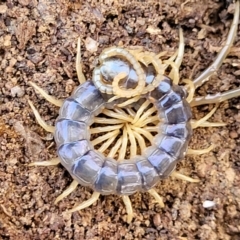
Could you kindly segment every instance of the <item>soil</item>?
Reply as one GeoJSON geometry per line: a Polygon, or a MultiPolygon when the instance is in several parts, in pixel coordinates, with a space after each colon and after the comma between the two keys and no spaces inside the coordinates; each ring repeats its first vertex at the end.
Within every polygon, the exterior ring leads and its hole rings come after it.
{"type": "MultiPolygon", "coordinates": [[[[37,123],[27,101],[31,99],[41,115],[47,123],[53,125],[58,115],[58,108],[49,103],[33,90],[28,82],[33,81],[53,96],[63,99],[69,96],[75,87],[79,85],[75,69],[77,37],[82,39],[82,50],[83,70],[86,77],[90,79],[93,70],[97,63],[97,57],[105,47],[116,45],[125,46],[143,46],[147,50],[155,52],[167,51],[173,53],[177,48],[179,40],[179,25],[183,28],[186,45],[184,59],[180,69],[181,79],[197,77],[214,59],[226,40],[233,17],[234,5],[231,0],[221,1],[212,0],[194,1],[166,0],[158,1],[148,0],[144,1],[90,0],[85,1],[63,0],[1,0],[0,5],[0,165],[0,239],[35,239],[75,239],[152,239],[213,240],[217,239],[232,240],[240,239],[240,120],[240,97],[222,103],[210,121],[215,122],[225,122],[227,126],[210,128],[199,128],[195,130],[189,148],[198,149],[206,148],[213,143],[217,146],[210,153],[199,156],[188,156],[178,164],[177,170],[186,175],[200,179],[200,183],[189,183],[169,177],[157,186],[157,191],[163,198],[166,206],[162,210],[147,193],[137,193],[130,197],[134,210],[134,218],[131,224],[126,223],[126,211],[120,196],[101,196],[96,204],[79,212],[67,215],[64,211],[89,198],[92,193],[91,189],[79,186],[76,191],[54,206],[54,200],[71,183],[72,178],[62,166],[40,167],[29,167],[28,164],[35,161],[44,161],[56,156],[56,150],[52,135],[44,131],[37,123]],[[207,200],[215,206],[206,207],[207,200]]],[[[229,54],[218,72],[208,82],[198,89],[196,94],[202,96],[226,91],[240,86],[240,30],[229,54]]],[[[193,108],[194,117],[198,119],[205,116],[213,107],[206,105],[193,108]]]]}

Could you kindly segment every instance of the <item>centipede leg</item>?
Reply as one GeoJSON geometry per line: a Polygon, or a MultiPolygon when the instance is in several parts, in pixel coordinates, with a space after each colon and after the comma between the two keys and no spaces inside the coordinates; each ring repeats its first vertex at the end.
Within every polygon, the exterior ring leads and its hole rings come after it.
{"type": "MultiPolygon", "coordinates": [[[[182,28],[180,28],[179,31],[179,44],[178,53],[177,57],[174,62],[176,67],[176,69],[172,69],[169,75],[169,77],[173,79],[175,74],[174,75],[174,71],[178,70],[177,71],[179,72],[179,68],[182,62],[183,57],[184,53],[184,49],[185,47],[183,33],[182,28]]],[[[176,78],[174,84],[178,84],[179,80],[179,78],[177,80],[176,78]]]]}
{"type": "Polygon", "coordinates": [[[39,113],[35,107],[34,106],[33,104],[29,99],[28,102],[36,118],[36,119],[40,126],[48,132],[49,132],[53,133],[55,129],[55,127],[47,124],[41,117],[39,113]]]}
{"type": "Polygon", "coordinates": [[[122,144],[119,152],[118,160],[123,160],[125,157],[127,148],[128,138],[128,134],[126,126],[123,128],[122,140],[122,144]]]}
{"type": "Polygon", "coordinates": [[[199,182],[201,180],[191,178],[191,177],[186,176],[178,172],[174,171],[173,173],[172,171],[171,177],[173,177],[186,181],[190,182],[195,183],[199,182]]]}
{"type": "Polygon", "coordinates": [[[126,127],[128,134],[130,142],[130,158],[134,157],[137,153],[137,146],[135,136],[133,133],[132,129],[130,128],[129,124],[126,124],[126,127]]]}
{"type": "Polygon", "coordinates": [[[76,63],[76,68],[78,79],[81,85],[82,84],[85,82],[86,82],[85,76],[84,75],[82,71],[81,60],[81,41],[79,37],[78,39],[77,48],[76,63]]]}
{"type": "Polygon", "coordinates": [[[219,69],[230,50],[234,41],[237,31],[238,27],[239,15],[240,10],[239,1],[236,2],[234,17],[228,36],[226,42],[224,46],[220,51],[217,56],[214,62],[201,74],[193,81],[194,83],[195,89],[200,86],[205,82],[209,80],[210,76],[216,72],[219,69]]]}
{"type": "MultiPolygon", "coordinates": [[[[206,121],[197,125],[199,126],[197,127],[222,127],[228,125],[226,123],[216,122],[210,122],[206,121]]],[[[195,124],[195,121],[193,120],[191,120],[191,124],[195,124]]]]}
{"type": "Polygon", "coordinates": [[[90,206],[95,203],[98,199],[100,195],[101,194],[97,192],[93,192],[92,197],[78,205],[70,210],[69,210],[66,212],[72,213],[78,211],[79,211],[90,206]]]}
{"type": "Polygon", "coordinates": [[[139,147],[140,145],[141,153],[143,153],[146,147],[145,141],[143,137],[138,133],[135,131],[133,131],[133,134],[136,139],[137,139],[138,143],[139,147]]]}
{"type": "Polygon", "coordinates": [[[164,207],[164,203],[162,197],[157,193],[155,189],[151,189],[147,191],[153,196],[156,201],[160,206],[162,209],[164,207]]]}
{"type": "Polygon", "coordinates": [[[184,86],[187,90],[188,91],[188,95],[186,99],[188,103],[191,103],[193,101],[193,97],[195,92],[195,90],[193,82],[189,79],[185,79],[181,82],[188,84],[184,86]]]}
{"type": "Polygon", "coordinates": [[[60,159],[58,158],[53,158],[47,161],[34,162],[29,164],[28,166],[51,166],[56,165],[60,163],[60,159]]]}
{"type": "Polygon", "coordinates": [[[141,106],[138,110],[134,118],[131,123],[134,124],[137,122],[144,111],[150,104],[150,101],[146,100],[141,106]]]}
{"type": "Polygon", "coordinates": [[[214,149],[215,147],[215,145],[213,144],[208,147],[209,148],[203,149],[197,149],[199,150],[192,149],[188,149],[187,151],[187,155],[199,155],[203,154],[208,153],[214,149]]]}
{"type": "Polygon", "coordinates": [[[123,124],[118,124],[120,125],[107,126],[103,127],[99,127],[91,128],[90,130],[91,134],[98,133],[108,132],[114,130],[122,128],[123,124]]]}
{"type": "Polygon", "coordinates": [[[97,138],[92,141],[91,142],[93,146],[94,146],[110,138],[115,137],[120,133],[119,129],[109,132],[108,133],[101,136],[97,138]]]}
{"type": "Polygon", "coordinates": [[[54,204],[56,204],[71,193],[75,190],[78,185],[78,182],[75,180],[73,180],[69,187],[61,194],[58,196],[54,202],[54,204]]]}
{"type": "Polygon", "coordinates": [[[107,141],[102,144],[102,146],[97,150],[102,153],[108,149],[108,148],[115,139],[116,139],[117,135],[110,137],[107,141]]]}
{"type": "Polygon", "coordinates": [[[132,98],[128,100],[126,100],[126,101],[122,103],[117,105],[119,107],[124,107],[138,101],[140,98],[140,96],[136,96],[132,98]]]}
{"type": "Polygon", "coordinates": [[[125,205],[128,216],[127,214],[127,223],[128,223],[130,224],[132,220],[133,216],[133,211],[131,202],[129,197],[125,195],[123,195],[122,198],[125,205]]]}
{"type": "Polygon", "coordinates": [[[151,133],[140,127],[131,126],[132,130],[133,130],[138,133],[143,135],[143,136],[149,140],[149,142],[153,143],[152,142],[154,137],[153,136],[151,133]]]}
{"type": "Polygon", "coordinates": [[[48,94],[41,88],[34,83],[30,81],[29,84],[36,90],[48,101],[58,107],[61,107],[63,103],[63,101],[55,98],[52,96],[48,94]]]}
{"type": "Polygon", "coordinates": [[[203,123],[211,117],[215,112],[218,106],[218,103],[207,115],[200,119],[199,120],[191,121],[191,125],[192,129],[194,129],[198,127],[199,125],[203,123]]]}

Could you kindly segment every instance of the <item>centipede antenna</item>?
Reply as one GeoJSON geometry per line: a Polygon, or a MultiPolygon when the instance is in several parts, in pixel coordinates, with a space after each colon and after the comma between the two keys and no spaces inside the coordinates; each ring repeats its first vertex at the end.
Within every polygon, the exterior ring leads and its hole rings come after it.
{"type": "Polygon", "coordinates": [[[148,190],[148,191],[154,198],[161,208],[165,207],[164,206],[164,203],[162,197],[157,193],[155,189],[151,188],[153,189],[148,190]]]}
{"type": "Polygon", "coordinates": [[[52,96],[48,94],[41,88],[34,83],[30,81],[29,80],[29,84],[36,90],[48,101],[58,107],[61,107],[63,103],[63,101],[55,98],[52,96]]]}
{"type": "Polygon", "coordinates": [[[209,80],[210,76],[216,72],[218,70],[225,59],[230,50],[235,39],[238,27],[239,15],[240,10],[239,1],[236,2],[234,17],[226,42],[224,46],[220,51],[217,56],[214,62],[205,70],[193,81],[195,88],[195,89],[200,86],[204,83],[209,80]]]}
{"type": "Polygon", "coordinates": [[[92,197],[78,205],[70,210],[69,210],[65,212],[72,213],[78,211],[79,211],[90,206],[95,203],[98,199],[100,195],[101,194],[97,192],[93,192],[92,197]]]}
{"type": "Polygon", "coordinates": [[[56,165],[60,163],[60,159],[58,158],[53,158],[47,161],[34,162],[27,165],[30,166],[52,166],[56,165]]]}
{"type": "Polygon", "coordinates": [[[195,183],[200,182],[200,180],[198,179],[194,179],[190,177],[184,175],[178,172],[174,171],[173,173],[172,171],[171,177],[174,177],[185,181],[195,183]]]}
{"type": "Polygon", "coordinates": [[[81,60],[81,41],[80,37],[78,38],[77,47],[76,63],[76,69],[78,78],[78,82],[79,80],[80,84],[84,84],[82,83],[86,82],[85,76],[84,75],[82,71],[81,60]]]}
{"type": "Polygon", "coordinates": [[[190,104],[191,107],[208,104],[219,103],[235,97],[239,97],[240,93],[240,88],[235,89],[231,90],[230,90],[223,93],[219,93],[212,95],[208,95],[204,97],[198,97],[194,98],[192,102],[190,104]]]}
{"type": "Polygon", "coordinates": [[[213,144],[208,147],[209,148],[196,150],[194,149],[188,149],[187,151],[187,155],[199,155],[203,154],[208,153],[214,149],[215,147],[215,145],[213,144]]]}
{"type": "Polygon", "coordinates": [[[41,117],[39,113],[35,107],[34,106],[33,104],[29,99],[28,102],[34,114],[36,119],[40,126],[48,132],[53,133],[54,133],[55,129],[55,127],[47,124],[41,117]]]}
{"type": "Polygon", "coordinates": [[[133,218],[133,211],[131,202],[129,197],[125,195],[123,195],[122,198],[126,208],[127,216],[127,223],[128,223],[130,224],[133,218]]]}
{"type": "Polygon", "coordinates": [[[74,191],[78,185],[78,182],[75,180],[73,180],[69,187],[61,194],[58,196],[54,202],[54,204],[56,204],[64,198],[66,197],[74,191]]]}
{"type": "Polygon", "coordinates": [[[195,129],[196,128],[203,123],[209,119],[215,112],[219,105],[220,104],[216,104],[216,105],[207,115],[202,118],[198,120],[195,120],[193,123],[191,120],[191,125],[192,129],[195,129]]]}

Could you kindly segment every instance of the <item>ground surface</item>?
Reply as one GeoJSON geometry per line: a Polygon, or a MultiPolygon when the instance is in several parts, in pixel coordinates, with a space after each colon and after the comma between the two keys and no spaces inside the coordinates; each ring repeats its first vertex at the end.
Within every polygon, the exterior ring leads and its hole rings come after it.
{"type": "MultiPolygon", "coordinates": [[[[171,178],[160,183],[157,189],[167,206],[161,210],[148,194],[136,194],[131,197],[134,208],[134,221],[129,225],[125,223],[126,213],[121,198],[116,196],[101,197],[96,204],[80,212],[69,215],[62,213],[91,196],[91,190],[80,186],[76,191],[57,205],[52,204],[56,197],[71,183],[72,179],[62,166],[50,167],[27,167],[28,162],[47,160],[57,155],[52,135],[46,132],[38,125],[26,99],[31,99],[40,113],[48,123],[53,125],[59,110],[47,102],[29,86],[28,81],[33,81],[53,95],[65,99],[78,84],[75,69],[76,43],[79,35],[84,42],[82,49],[84,74],[90,78],[98,56],[105,47],[115,45],[133,46],[138,45],[155,52],[164,51],[174,52],[178,43],[178,27],[183,26],[186,46],[184,59],[181,69],[181,78],[196,76],[211,63],[225,40],[231,23],[234,6],[230,1],[192,0],[181,6],[182,1],[138,1],[134,2],[106,0],[94,1],[34,0],[0,1],[0,171],[0,239],[95,239],[191,239],[212,240],[216,239],[233,240],[240,239],[240,138],[240,98],[222,103],[210,121],[226,122],[227,126],[219,128],[203,128],[195,130],[190,146],[195,149],[208,147],[211,143],[215,143],[216,147],[213,152],[200,156],[188,156],[178,166],[178,170],[182,173],[201,180],[200,184],[192,184],[171,178]],[[217,204],[212,208],[204,209],[202,204],[206,200],[212,200],[217,204]],[[90,40],[96,41],[89,50],[90,40]]],[[[218,73],[206,84],[197,91],[200,96],[239,87],[240,83],[240,30],[230,53],[218,73]]],[[[203,106],[192,110],[198,119],[208,113],[211,107],[203,106]]]]}

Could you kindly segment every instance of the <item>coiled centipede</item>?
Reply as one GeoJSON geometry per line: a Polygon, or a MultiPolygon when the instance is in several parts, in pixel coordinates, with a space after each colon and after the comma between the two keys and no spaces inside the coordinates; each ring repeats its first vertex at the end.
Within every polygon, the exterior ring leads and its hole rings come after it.
{"type": "Polygon", "coordinates": [[[49,161],[32,163],[31,165],[45,166],[54,165],[61,163],[68,171],[74,179],[70,187],[66,190],[56,199],[55,204],[73,191],[78,184],[91,187],[94,192],[91,198],[70,210],[72,212],[80,210],[93,204],[98,198],[100,194],[121,194],[128,213],[127,223],[132,221],[133,214],[130,200],[128,196],[138,191],[148,191],[163,208],[164,204],[162,199],[153,188],[159,181],[171,175],[186,180],[193,182],[197,181],[174,171],[178,161],[184,158],[185,154],[209,153],[213,146],[203,150],[192,150],[187,148],[193,128],[200,126],[222,126],[222,123],[210,123],[206,121],[213,114],[217,106],[206,116],[202,119],[197,121],[191,120],[191,107],[204,104],[218,103],[234,97],[240,96],[240,89],[231,90],[221,94],[211,95],[204,97],[193,98],[195,89],[200,86],[210,78],[212,74],[218,70],[232,45],[236,34],[239,17],[239,1],[237,1],[232,25],[225,45],[219,53],[213,64],[209,67],[193,81],[187,80],[185,86],[178,86],[179,80],[178,70],[183,58],[184,46],[183,34],[180,29],[180,42],[177,54],[167,60],[160,60],[160,55],[139,50],[134,51],[117,47],[107,48],[100,56],[100,66],[94,70],[92,81],[86,81],[81,69],[80,46],[80,39],[78,45],[76,65],[78,77],[81,85],[77,88],[71,96],[64,101],[58,100],[50,96],[35,84],[31,82],[29,83],[49,101],[57,106],[61,107],[55,127],[47,125],[41,118],[31,101],[28,101],[39,123],[45,130],[54,133],[58,151],[58,157],[49,161]],[[172,69],[168,75],[166,69],[170,67],[172,69]],[[146,138],[150,145],[146,146],[146,138]],[[94,134],[100,135],[93,139],[94,134]],[[108,126],[100,127],[102,123],[108,126]],[[94,123],[99,125],[94,128],[94,123]],[[101,146],[97,148],[103,142],[101,146]]]}

